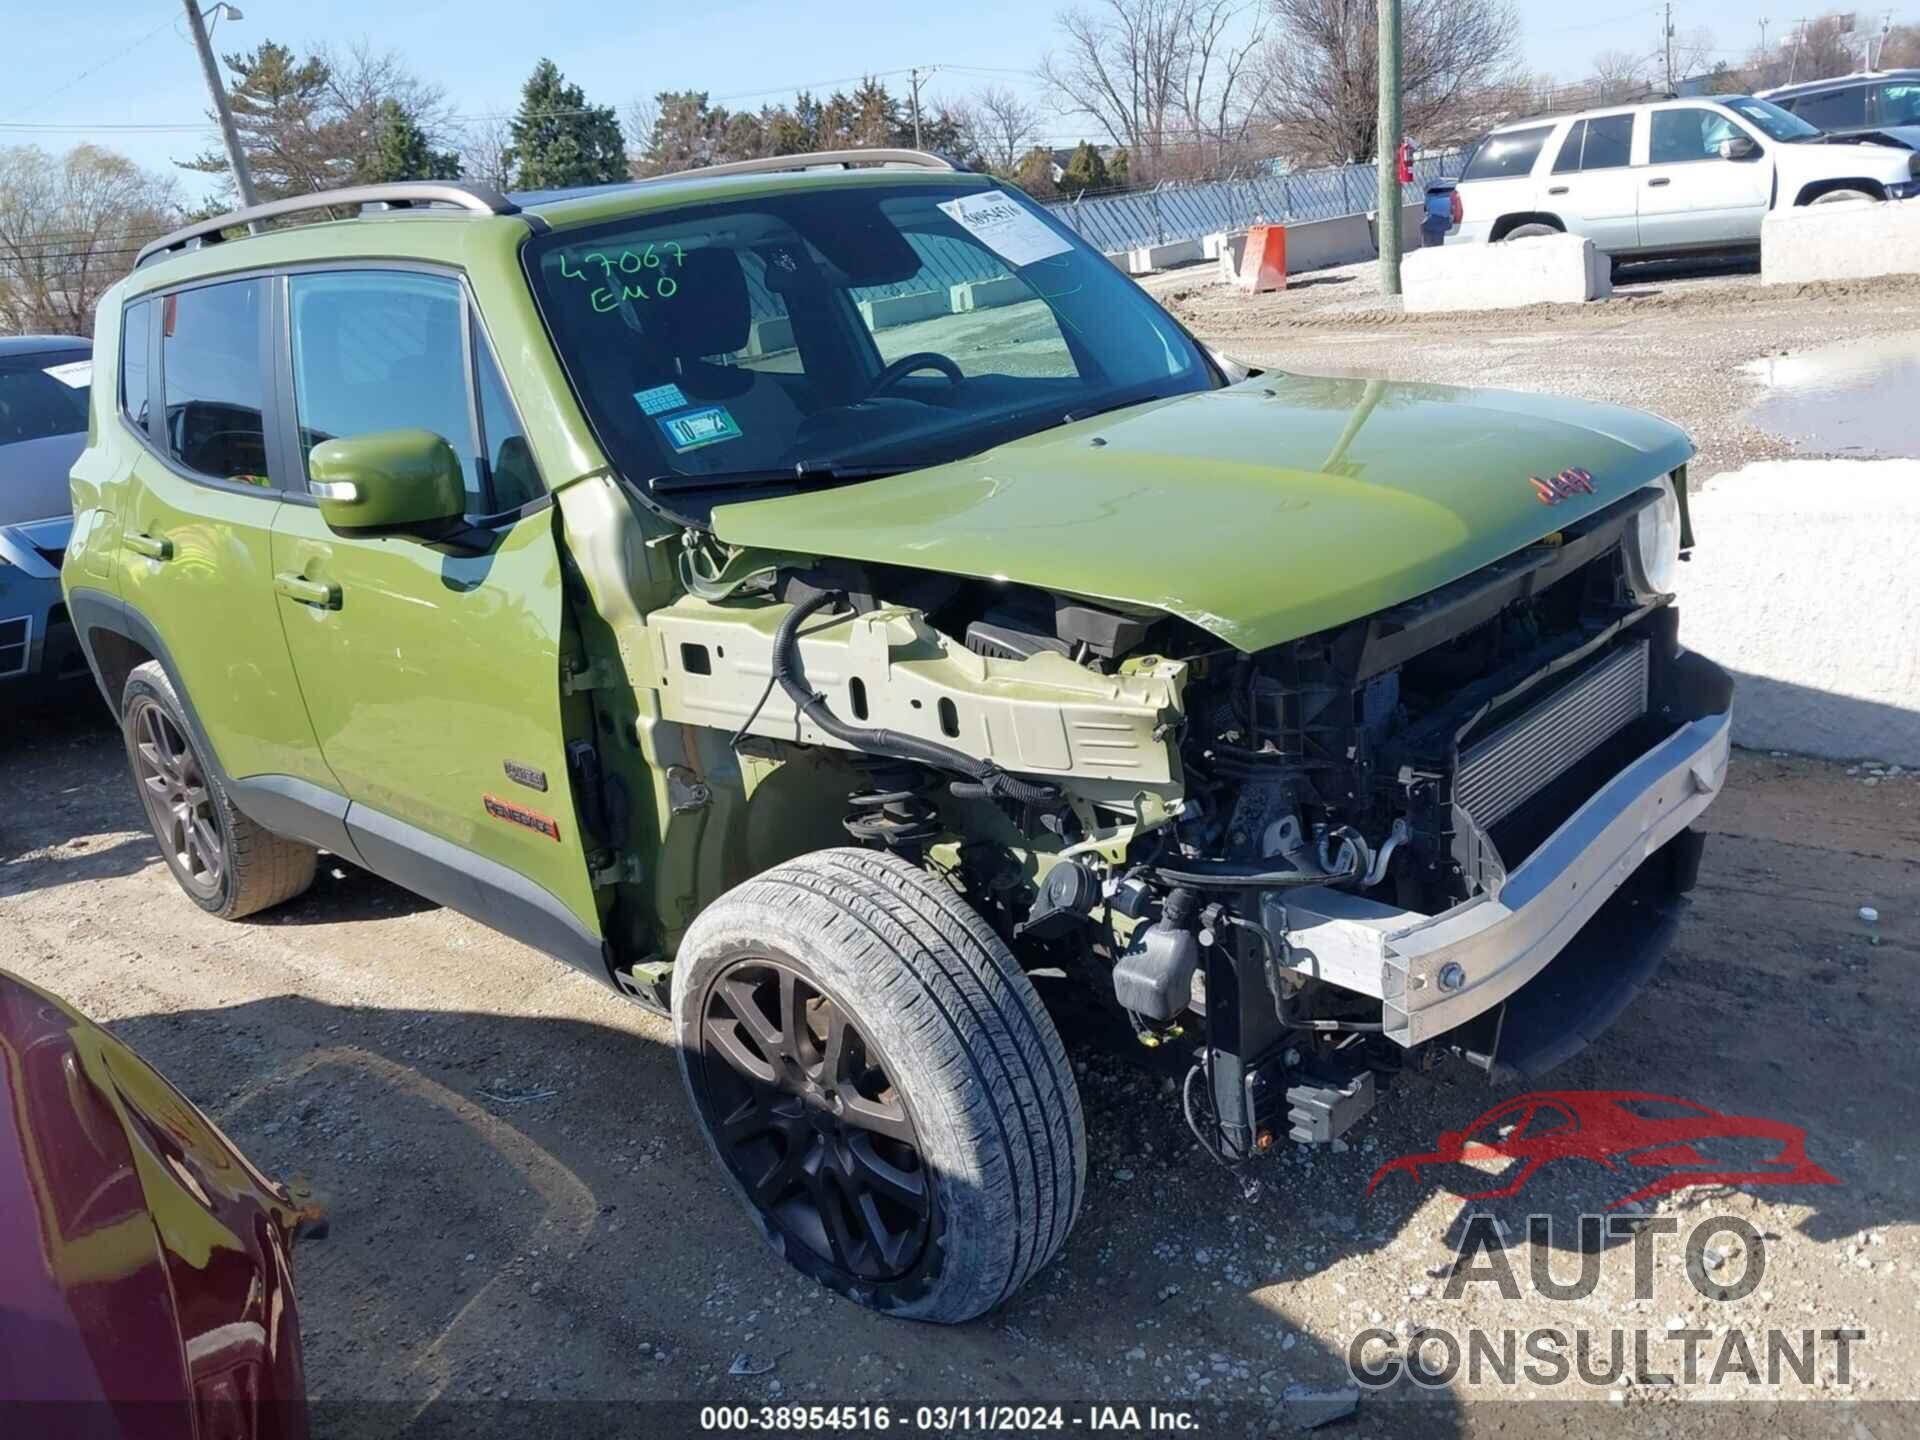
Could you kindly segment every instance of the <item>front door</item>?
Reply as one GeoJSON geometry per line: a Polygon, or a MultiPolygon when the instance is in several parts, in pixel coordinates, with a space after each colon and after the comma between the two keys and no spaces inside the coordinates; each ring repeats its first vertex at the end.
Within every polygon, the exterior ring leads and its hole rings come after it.
{"type": "Polygon", "coordinates": [[[1697,105],[1658,108],[1650,113],[1648,164],[1635,172],[1639,179],[1639,243],[1644,250],[1755,244],[1771,199],[1774,166],[1766,151],[1749,160],[1721,159],[1720,146],[1724,140],[1755,137],[1718,108],[1697,105]]]}
{"type": "MultiPolygon", "coordinates": [[[[470,519],[485,541],[480,553],[454,553],[407,538],[346,538],[331,531],[305,496],[289,498],[274,526],[274,571],[286,580],[278,606],[322,751],[353,803],[348,822],[368,862],[431,894],[408,867],[428,854],[442,877],[478,856],[541,888],[590,930],[596,923],[584,845],[571,798],[562,712],[560,557],[554,519],[514,410],[458,278],[424,271],[356,268],[285,276],[288,378],[299,461],[323,440],[407,428],[430,430],[449,442],[466,471],[470,519]]],[[[435,897],[487,915],[488,902],[441,893],[435,897]]]]}

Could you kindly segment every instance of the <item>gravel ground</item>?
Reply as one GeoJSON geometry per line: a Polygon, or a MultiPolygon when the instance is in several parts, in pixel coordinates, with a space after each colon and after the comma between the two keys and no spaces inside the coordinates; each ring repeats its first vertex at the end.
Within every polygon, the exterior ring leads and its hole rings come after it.
{"type": "MultiPolygon", "coordinates": [[[[1696,1188],[1647,1207],[1689,1230],[1707,1215],[1736,1216],[1764,1238],[1765,1281],[1741,1301],[1703,1300],[1668,1240],[1638,1300],[1631,1244],[1608,1247],[1590,1298],[1556,1303],[1529,1293],[1527,1214],[1550,1213],[1563,1229],[1540,1253],[1563,1279],[1579,1268],[1569,1230],[1636,1184],[1582,1161],[1542,1172],[1520,1197],[1483,1205],[1460,1198],[1501,1181],[1459,1165],[1365,1189],[1375,1167],[1469,1124],[1500,1097],[1464,1067],[1400,1080],[1339,1152],[1295,1150],[1260,1165],[1252,1192],[1194,1149],[1165,1078],[1068,997],[1059,1008],[1088,1111],[1092,1179],[1083,1218],[1062,1259],[998,1315],[952,1331],[880,1320],[796,1278],[760,1247],[711,1168],[683,1102],[665,1024],[552,961],[348,866],[329,866],[310,895],[247,923],[219,923],[181,898],[142,830],[117,740],[95,696],[71,705],[13,715],[0,738],[0,940],[6,965],[70,998],[152,1059],[272,1173],[307,1175],[332,1206],[332,1236],[301,1251],[298,1280],[315,1402],[382,1401],[350,1427],[385,1434],[418,1425],[507,1434],[554,1428],[493,1402],[571,1398],[619,1402],[1130,1401],[1199,1408],[1209,1434],[1262,1434],[1297,1411],[1287,1387],[1344,1384],[1346,1345],[1363,1328],[1619,1325],[1650,1331],[1654,1371],[1677,1358],[1680,1330],[1865,1328],[1845,1384],[1828,1346],[1811,1383],[1624,1384],[1596,1383],[1454,1385],[1417,1404],[1371,1394],[1361,1402],[1361,1433],[1493,1433],[1513,1426],[1583,1435],[1615,1416],[1632,1434],[1698,1415],[1667,1408],[1689,1397],[1809,1396],[1870,1402],[1920,1396],[1920,1173],[1913,1123],[1920,1093],[1910,1048],[1920,1010],[1920,778],[1742,753],[1715,809],[1697,908],[1663,974],[1603,1040],[1555,1079],[1564,1088],[1633,1086],[1808,1127],[1810,1153],[1838,1186],[1696,1188]],[[1475,1211],[1499,1218],[1522,1295],[1509,1301],[1484,1280],[1447,1295],[1455,1248],[1475,1211]],[[1614,1407],[1468,1403],[1546,1397],[1611,1398],[1614,1407]]],[[[1768,1433],[1859,1436],[1849,1416],[1913,1417],[1871,1405],[1784,1407],[1768,1433]]],[[[678,1412],[631,1411],[642,1434],[696,1423],[678,1412]]],[[[1746,1263],[1724,1236],[1715,1268],[1746,1263]]]]}
{"type": "MultiPolygon", "coordinates": [[[[680,1434],[697,1420],[647,1403],[1128,1402],[1191,1410],[1204,1434],[1267,1435],[1314,1418],[1297,1390],[1346,1385],[1346,1347],[1361,1330],[1623,1327],[1648,1332],[1652,1372],[1676,1371],[1684,1330],[1711,1330],[1703,1376],[1731,1331],[1864,1329],[1844,1380],[1826,1343],[1810,1380],[1627,1384],[1600,1370],[1564,1384],[1460,1378],[1438,1391],[1368,1394],[1337,1434],[1727,1433],[1871,1438],[1914,1432],[1920,1395],[1920,1075],[1910,1059],[1920,1006],[1920,778],[1744,752],[1704,826],[1711,834],[1695,910],[1662,974],[1600,1042],[1554,1077],[1556,1088],[1639,1088],[1808,1128],[1808,1151],[1838,1185],[1698,1187],[1639,1207],[1653,1223],[1744,1220],[1758,1241],[1713,1240],[1696,1289],[1675,1240],[1663,1240],[1638,1297],[1634,1242],[1602,1247],[1597,1288],[1583,1300],[1546,1300],[1527,1281],[1536,1260],[1568,1279],[1582,1264],[1571,1230],[1637,1183],[1584,1161],[1547,1169],[1511,1200],[1465,1199],[1503,1179],[1458,1165],[1366,1186],[1383,1160],[1426,1150],[1503,1098],[1463,1066],[1398,1079],[1343,1149],[1290,1151],[1259,1165],[1252,1190],[1196,1150],[1165,1075],[1072,995],[1054,996],[1088,1111],[1091,1182],[1083,1217],[1061,1260],[999,1314],[938,1332],[874,1317],[795,1277],[761,1248],[712,1169],[683,1101],[666,1024],[528,949],[346,865],[328,865],[310,895],[247,923],[213,921],[179,895],[144,831],[115,734],[96,695],[0,715],[0,963],[66,996],[143,1051],[272,1173],[308,1176],[332,1205],[332,1236],[300,1252],[298,1278],[312,1392],[329,1431],[537,1434],[586,1428],[581,1415],[500,1404],[569,1399],[606,1402],[628,1434],[680,1434]],[[1455,1276],[1457,1248],[1478,1212],[1497,1218],[1518,1294],[1455,1276]],[[1765,1277],[1744,1299],[1704,1299],[1758,1251],[1765,1277]],[[1687,1399],[1811,1399],[1829,1404],[1699,1406],[1687,1399]],[[1560,1230],[1537,1246],[1526,1230],[1529,1213],[1551,1214],[1560,1230]]],[[[1700,476],[1782,450],[1741,418],[1755,391],[1742,362],[1787,349],[1914,328],[1920,287],[1880,286],[1778,297],[1741,278],[1689,282],[1579,312],[1411,319],[1329,302],[1355,278],[1330,271],[1253,303],[1176,276],[1155,285],[1212,342],[1264,365],[1560,391],[1657,408],[1701,439],[1700,476]]]]}
{"type": "Polygon", "coordinates": [[[1757,360],[1845,342],[1911,334],[1920,329],[1920,277],[1794,287],[1766,287],[1736,266],[1639,266],[1612,301],[1584,306],[1536,306],[1504,311],[1408,316],[1383,306],[1374,262],[1304,274],[1283,291],[1248,298],[1201,267],[1154,277],[1147,287],[1210,344],[1249,363],[1311,373],[1415,380],[1558,393],[1633,406],[1666,416],[1689,431],[1700,449],[1689,475],[1694,483],[1757,460],[1845,454],[1816,438],[1797,442],[1757,427],[1746,412],[1767,393],[1764,380],[1744,367],[1757,360]]]}

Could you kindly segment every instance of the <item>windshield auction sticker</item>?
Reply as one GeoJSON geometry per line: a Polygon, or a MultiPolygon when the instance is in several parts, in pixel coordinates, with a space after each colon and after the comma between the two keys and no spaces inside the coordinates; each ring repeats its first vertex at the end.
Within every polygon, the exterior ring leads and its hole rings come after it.
{"type": "Polygon", "coordinates": [[[1069,251],[1070,244],[1004,192],[996,190],[981,194],[964,196],[938,204],[938,208],[992,251],[1016,268],[1069,251]]]}

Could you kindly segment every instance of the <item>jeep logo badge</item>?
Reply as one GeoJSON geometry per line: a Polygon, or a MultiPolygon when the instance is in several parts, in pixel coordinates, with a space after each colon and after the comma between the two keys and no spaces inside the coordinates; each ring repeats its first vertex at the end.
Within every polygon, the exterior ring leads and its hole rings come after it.
{"type": "Polygon", "coordinates": [[[1560,472],[1547,481],[1535,476],[1529,478],[1538,498],[1544,504],[1553,505],[1576,494],[1594,494],[1595,490],[1591,474],[1582,468],[1570,468],[1560,472]]]}

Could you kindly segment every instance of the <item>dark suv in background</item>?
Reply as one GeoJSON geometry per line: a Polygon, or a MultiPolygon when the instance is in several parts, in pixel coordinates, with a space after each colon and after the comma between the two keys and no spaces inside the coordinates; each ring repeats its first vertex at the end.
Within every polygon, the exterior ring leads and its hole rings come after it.
{"type": "Polygon", "coordinates": [[[1760,92],[1762,96],[1825,132],[1842,136],[1883,139],[1912,150],[1920,150],[1920,69],[1903,69],[1810,81],[1760,92]]]}

